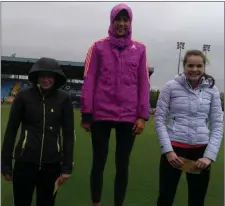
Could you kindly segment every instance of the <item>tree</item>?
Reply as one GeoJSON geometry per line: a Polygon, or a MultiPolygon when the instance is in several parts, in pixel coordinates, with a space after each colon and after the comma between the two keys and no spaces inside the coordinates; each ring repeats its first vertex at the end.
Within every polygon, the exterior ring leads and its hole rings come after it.
{"type": "Polygon", "coordinates": [[[150,102],[151,108],[156,108],[157,102],[159,95],[160,91],[158,90],[151,89],[150,92],[150,102]]]}

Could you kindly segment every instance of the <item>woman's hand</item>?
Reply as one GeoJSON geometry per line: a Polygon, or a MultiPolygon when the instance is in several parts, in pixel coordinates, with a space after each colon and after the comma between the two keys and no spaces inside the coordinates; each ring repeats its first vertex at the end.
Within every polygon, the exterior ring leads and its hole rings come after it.
{"type": "Polygon", "coordinates": [[[141,118],[137,119],[133,127],[134,134],[137,135],[141,134],[143,132],[145,125],[145,120],[141,118]]]}
{"type": "Polygon", "coordinates": [[[196,165],[199,169],[204,169],[208,167],[211,163],[212,161],[210,159],[203,157],[205,158],[201,158],[197,160],[196,165]]]}
{"type": "Polygon", "coordinates": [[[61,174],[61,175],[58,179],[58,184],[60,185],[65,181],[69,179],[71,175],[69,174],[61,174]]]}
{"type": "Polygon", "coordinates": [[[81,127],[82,127],[87,131],[89,132],[91,129],[91,124],[89,123],[82,123],[81,121],[81,127]]]}
{"type": "Polygon", "coordinates": [[[170,152],[166,153],[166,157],[169,163],[175,168],[177,168],[177,169],[182,167],[184,163],[176,154],[176,153],[172,151],[173,152],[170,152]]]}
{"type": "Polygon", "coordinates": [[[8,174],[6,174],[5,176],[4,174],[4,179],[7,181],[12,181],[12,176],[8,174]]]}

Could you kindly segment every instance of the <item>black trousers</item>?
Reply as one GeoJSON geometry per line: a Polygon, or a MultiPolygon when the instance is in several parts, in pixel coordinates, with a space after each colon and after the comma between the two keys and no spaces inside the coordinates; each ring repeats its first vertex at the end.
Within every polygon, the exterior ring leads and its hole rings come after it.
{"type": "Polygon", "coordinates": [[[39,170],[39,165],[30,163],[20,162],[16,161],[14,165],[13,176],[13,186],[14,202],[14,206],[31,206],[33,194],[36,186],[36,206],[54,206],[55,198],[57,194],[53,195],[55,182],[60,175],[61,170],[60,163],[44,164],[43,165],[41,170],[39,170]]]}
{"type": "Polygon", "coordinates": [[[116,151],[115,156],[116,172],[114,190],[114,202],[115,206],[122,206],[125,197],[128,180],[129,157],[134,143],[135,137],[132,130],[133,124],[131,123],[125,123],[106,121],[99,121],[93,123],[91,130],[92,137],[93,157],[93,161],[90,180],[91,186],[92,203],[99,203],[101,199],[103,180],[103,174],[108,153],[109,140],[112,127],[116,129],[116,151]]]}
{"type": "MultiPolygon", "coordinates": [[[[182,173],[181,170],[173,168],[167,160],[165,156],[163,155],[161,156],[159,174],[160,174],[159,183],[159,195],[158,197],[157,206],[172,206],[174,201],[175,196],[178,184],[182,173]]],[[[210,176],[210,166],[204,170],[199,174],[194,174],[186,173],[186,177],[188,186],[188,206],[204,206],[204,202],[206,195],[208,187],[210,176]]],[[[202,158],[206,147],[188,149],[184,148],[180,148],[174,147],[174,152],[179,156],[196,161],[197,159],[202,158]]]]}

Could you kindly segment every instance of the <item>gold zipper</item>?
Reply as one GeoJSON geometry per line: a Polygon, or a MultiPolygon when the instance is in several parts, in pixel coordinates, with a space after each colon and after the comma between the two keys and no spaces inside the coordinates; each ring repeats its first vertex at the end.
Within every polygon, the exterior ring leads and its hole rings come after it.
{"type": "Polygon", "coordinates": [[[57,135],[58,139],[57,137],[57,142],[58,152],[60,152],[59,137],[59,135],[57,135]]]}
{"type": "Polygon", "coordinates": [[[44,96],[41,91],[39,86],[39,90],[43,97],[42,100],[43,104],[42,102],[43,106],[43,132],[42,137],[41,150],[40,159],[39,166],[39,170],[41,170],[41,164],[43,152],[43,148],[45,135],[45,107],[44,100],[45,100],[44,96]]]}

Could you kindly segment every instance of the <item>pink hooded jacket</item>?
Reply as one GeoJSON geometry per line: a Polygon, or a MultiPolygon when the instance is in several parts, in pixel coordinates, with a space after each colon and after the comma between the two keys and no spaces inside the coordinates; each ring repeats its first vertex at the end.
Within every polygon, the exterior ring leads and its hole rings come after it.
{"type": "Polygon", "coordinates": [[[81,110],[83,117],[86,115],[90,117],[95,121],[102,120],[106,120],[122,122],[129,122],[134,123],[138,117],[147,120],[149,119],[150,103],[149,97],[150,85],[148,67],[146,57],[146,49],[145,45],[131,39],[132,29],[130,28],[127,36],[123,38],[115,38],[113,27],[112,25],[115,18],[120,11],[125,9],[127,11],[131,21],[132,21],[132,11],[126,4],[119,4],[112,9],[111,14],[111,23],[108,31],[109,36],[95,42],[90,48],[85,61],[84,82],[82,89],[81,104],[81,110]]]}

